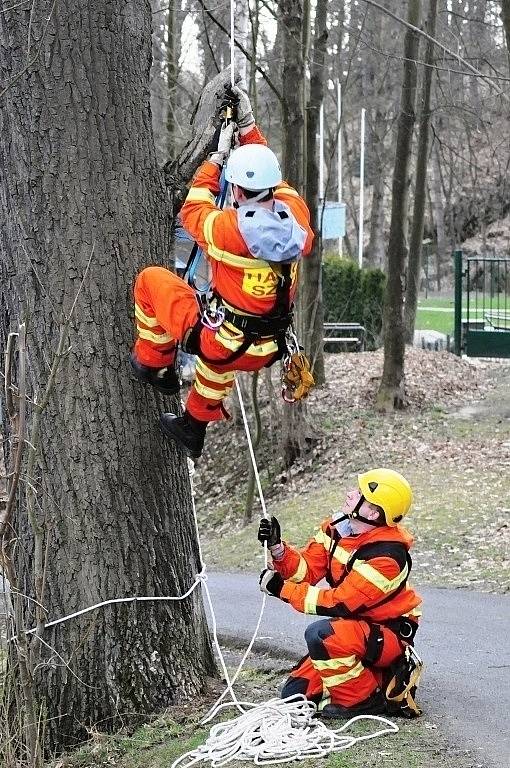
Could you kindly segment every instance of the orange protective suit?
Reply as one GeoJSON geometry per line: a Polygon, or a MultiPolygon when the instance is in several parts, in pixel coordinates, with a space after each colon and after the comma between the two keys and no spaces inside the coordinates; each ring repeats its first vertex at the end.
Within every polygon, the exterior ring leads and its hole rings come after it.
{"type": "MultiPolygon", "coordinates": [[[[275,307],[278,277],[268,262],[252,257],[239,231],[236,211],[232,209],[220,210],[214,202],[219,190],[220,167],[206,160],[197,172],[181,212],[182,225],[204,251],[212,267],[212,288],[227,308],[257,316],[269,315],[275,307]]],[[[150,267],[139,273],[134,290],[136,323],[138,336],[134,350],[137,360],[145,366],[160,368],[174,363],[177,341],[182,341],[188,330],[194,326],[199,317],[199,308],[194,292],[183,280],[162,267],[150,267]]],[[[232,389],[236,371],[255,371],[272,363],[278,350],[274,336],[263,337],[251,344],[243,354],[230,363],[221,363],[241,347],[245,336],[231,323],[225,321],[218,331],[203,327],[200,336],[200,349],[195,380],[186,404],[186,410],[199,421],[211,421],[224,418],[222,402],[232,389]]],[[[275,189],[274,198],[287,204],[296,220],[306,231],[307,237],[303,251],[304,257],[310,252],[313,240],[309,212],[305,202],[294,189],[284,182],[275,189]]],[[[257,127],[240,139],[241,144],[267,143],[257,127]]],[[[289,301],[293,300],[297,287],[297,264],[292,267],[289,301]]]]}
{"type": "Polygon", "coordinates": [[[283,697],[300,692],[317,703],[319,710],[329,704],[352,707],[370,698],[381,686],[384,672],[403,652],[407,643],[395,629],[403,618],[415,631],[420,614],[421,597],[406,583],[410,567],[408,552],[414,539],[402,526],[376,528],[360,535],[340,538],[330,521],[325,521],[315,536],[302,551],[286,545],[282,559],[273,564],[285,580],[279,597],[301,612],[327,617],[308,626],[305,635],[309,654],[294,668],[282,691],[283,697]],[[315,585],[325,577],[330,587],[320,588],[315,585]],[[378,645],[374,653],[373,640],[378,645]],[[352,557],[359,550],[359,558],[352,557]]]}

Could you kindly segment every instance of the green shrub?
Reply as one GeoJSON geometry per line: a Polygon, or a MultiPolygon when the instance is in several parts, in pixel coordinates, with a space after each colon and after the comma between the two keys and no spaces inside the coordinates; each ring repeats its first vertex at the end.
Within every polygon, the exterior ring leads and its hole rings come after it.
{"type": "Polygon", "coordinates": [[[386,277],[380,269],[360,269],[353,261],[340,258],[336,255],[326,255],[323,262],[322,284],[324,308],[324,321],[329,322],[356,322],[362,324],[366,330],[366,345],[368,349],[374,349],[378,346],[382,323],[382,315],[383,299],[386,277]]]}

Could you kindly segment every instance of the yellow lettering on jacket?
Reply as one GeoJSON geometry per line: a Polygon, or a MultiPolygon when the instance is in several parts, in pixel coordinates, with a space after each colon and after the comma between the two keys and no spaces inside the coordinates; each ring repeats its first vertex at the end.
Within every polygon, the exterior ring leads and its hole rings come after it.
{"type": "MultiPolygon", "coordinates": [[[[255,270],[244,269],[242,288],[243,292],[258,298],[262,297],[275,296],[278,283],[278,276],[271,267],[260,267],[255,270]]],[[[297,271],[297,264],[292,264],[291,271],[292,282],[295,282],[297,271]]]]}

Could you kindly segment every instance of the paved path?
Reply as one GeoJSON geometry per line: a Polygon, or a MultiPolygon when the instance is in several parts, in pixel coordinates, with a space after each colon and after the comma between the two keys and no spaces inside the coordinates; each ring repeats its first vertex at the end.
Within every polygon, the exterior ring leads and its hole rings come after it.
{"type": "MultiPolygon", "coordinates": [[[[427,721],[437,725],[456,747],[473,750],[481,763],[497,768],[510,768],[510,597],[456,590],[424,588],[419,590],[424,598],[424,619],[418,635],[417,648],[426,665],[418,698],[424,708],[427,721]]],[[[220,635],[245,641],[251,638],[259,613],[261,601],[256,574],[209,574],[209,585],[214,603],[220,635]]],[[[305,650],[303,635],[305,626],[316,618],[303,616],[278,600],[269,598],[259,634],[260,643],[281,655],[303,656],[305,650]]]]}

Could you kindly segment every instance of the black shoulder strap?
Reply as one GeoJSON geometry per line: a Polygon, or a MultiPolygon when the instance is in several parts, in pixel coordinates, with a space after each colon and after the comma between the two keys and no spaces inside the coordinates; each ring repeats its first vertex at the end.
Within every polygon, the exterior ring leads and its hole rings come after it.
{"type": "Polygon", "coordinates": [[[326,580],[330,587],[336,587],[342,581],[342,577],[337,583],[333,578],[332,571],[332,561],[334,553],[338,545],[340,537],[338,533],[334,527],[330,525],[329,533],[331,541],[328,553],[328,560],[326,576],[326,580]]]}
{"type": "Polygon", "coordinates": [[[272,313],[279,317],[289,313],[290,309],[290,292],[292,284],[291,272],[291,268],[290,264],[283,264],[276,273],[278,280],[276,288],[276,299],[274,308],[272,313]]]}

